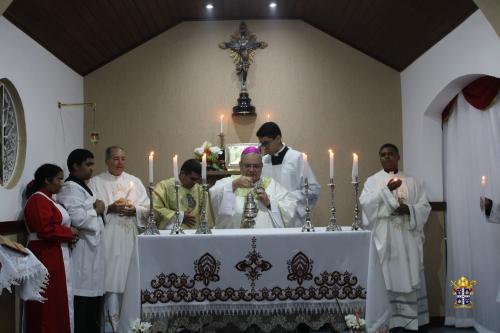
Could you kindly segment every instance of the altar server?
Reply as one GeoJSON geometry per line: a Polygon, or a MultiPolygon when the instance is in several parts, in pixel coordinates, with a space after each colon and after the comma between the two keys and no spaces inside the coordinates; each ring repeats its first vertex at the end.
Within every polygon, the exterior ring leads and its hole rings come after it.
{"type": "MultiPolygon", "coordinates": [[[[295,150],[283,144],[281,131],[278,125],[273,122],[265,122],[259,129],[256,134],[260,143],[260,147],[265,155],[262,159],[263,163],[262,175],[271,177],[285,188],[297,198],[296,210],[291,221],[289,226],[301,227],[304,223],[305,219],[305,202],[304,181],[303,174],[304,164],[301,152],[295,150]]],[[[314,207],[318,199],[320,191],[320,186],[316,180],[310,165],[307,171],[307,175],[309,186],[309,204],[311,209],[314,207]]]]}
{"type": "Polygon", "coordinates": [[[216,182],[214,186],[210,188],[210,193],[216,228],[240,228],[245,202],[248,192],[253,191],[258,210],[255,220],[255,228],[281,228],[291,226],[292,221],[296,206],[297,199],[275,180],[269,177],[261,177],[262,169],[263,165],[260,150],[256,147],[248,147],[242,152],[240,163],[241,176],[235,176],[224,178],[216,182]]]}
{"type": "Polygon", "coordinates": [[[389,323],[390,328],[397,327],[404,327],[410,330],[417,330],[419,326],[427,324],[429,320],[424,272],[423,253],[424,234],[423,229],[429,215],[431,207],[421,186],[412,178],[404,174],[397,166],[400,158],[398,148],[392,144],[384,144],[379,151],[379,157],[383,169],[367,179],[359,200],[363,210],[363,226],[372,230],[373,237],[382,267],[386,286],[391,304],[392,316],[389,323]]]}
{"type": "Polygon", "coordinates": [[[137,233],[137,227],[143,225],[141,220],[147,217],[149,208],[149,200],[145,188],[140,179],[125,172],[125,163],[126,157],[125,152],[121,147],[111,146],[106,149],[105,156],[107,170],[91,179],[89,186],[99,199],[103,200],[106,206],[105,215],[104,245],[106,266],[105,275],[105,296],[104,313],[106,321],[106,331],[116,332],[118,327],[121,305],[121,298],[125,288],[127,276],[137,233]]]}
{"type": "Polygon", "coordinates": [[[94,164],[94,158],[93,153],[85,149],[74,149],[67,158],[67,164],[70,174],[57,198],[58,202],[66,208],[71,220],[71,225],[79,230],[80,239],[74,246],[72,250],[72,261],[74,288],[75,333],[101,333],[101,313],[102,297],[104,293],[104,259],[103,236],[104,225],[101,215],[104,210],[104,203],[96,198],[86,183],[92,176],[94,164]]]}

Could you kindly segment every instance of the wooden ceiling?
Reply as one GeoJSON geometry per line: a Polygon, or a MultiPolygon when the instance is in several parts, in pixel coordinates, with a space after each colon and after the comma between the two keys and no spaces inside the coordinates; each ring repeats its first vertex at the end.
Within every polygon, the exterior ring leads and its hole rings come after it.
{"type": "Polygon", "coordinates": [[[290,19],[301,19],[315,27],[389,66],[399,71],[404,69],[473,13],[477,8],[472,0],[276,0],[277,7],[272,10],[269,6],[270,0],[64,0],[14,0],[4,14],[6,18],[78,73],[85,75],[183,21],[196,20],[290,19]],[[209,12],[205,7],[208,2],[215,7],[209,12]]]}

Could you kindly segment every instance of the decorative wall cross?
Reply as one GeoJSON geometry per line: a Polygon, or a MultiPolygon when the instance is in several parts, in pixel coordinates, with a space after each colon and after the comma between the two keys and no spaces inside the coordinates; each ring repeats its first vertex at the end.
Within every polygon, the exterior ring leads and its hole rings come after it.
{"type": "Polygon", "coordinates": [[[250,105],[250,101],[247,90],[247,77],[249,68],[255,54],[256,49],[265,49],[268,45],[266,42],[258,41],[256,35],[247,31],[247,26],[245,22],[240,23],[239,31],[232,34],[230,42],[223,42],[218,45],[222,49],[230,49],[230,56],[233,60],[236,66],[236,72],[240,79],[240,97],[238,100],[238,105],[232,108],[235,114],[255,114],[255,108],[250,105]]]}

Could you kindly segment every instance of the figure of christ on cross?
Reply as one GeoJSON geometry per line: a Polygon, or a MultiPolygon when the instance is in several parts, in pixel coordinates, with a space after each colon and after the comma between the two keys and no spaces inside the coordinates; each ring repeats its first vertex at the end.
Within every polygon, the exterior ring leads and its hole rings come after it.
{"type": "Polygon", "coordinates": [[[249,33],[245,21],[240,23],[239,33],[237,32],[232,35],[230,42],[223,42],[218,45],[222,49],[230,49],[230,55],[235,63],[237,75],[240,77],[241,89],[242,92],[246,92],[246,84],[247,76],[250,64],[253,60],[253,56],[257,48],[263,49],[266,48],[268,44],[262,41],[258,42],[255,34],[249,33]]]}

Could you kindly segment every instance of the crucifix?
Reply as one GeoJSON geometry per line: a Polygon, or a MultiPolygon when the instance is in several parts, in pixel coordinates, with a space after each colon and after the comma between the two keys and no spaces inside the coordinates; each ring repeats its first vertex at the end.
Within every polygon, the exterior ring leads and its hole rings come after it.
{"type": "Polygon", "coordinates": [[[236,66],[236,72],[240,79],[240,94],[238,100],[238,105],[233,107],[233,115],[255,115],[255,107],[250,104],[251,100],[249,97],[247,89],[247,76],[250,65],[253,61],[256,49],[262,49],[266,48],[268,44],[262,41],[257,41],[257,38],[255,34],[249,32],[245,22],[240,23],[239,31],[232,34],[230,42],[223,42],[218,45],[222,49],[230,49],[230,56],[233,60],[236,66]]]}

